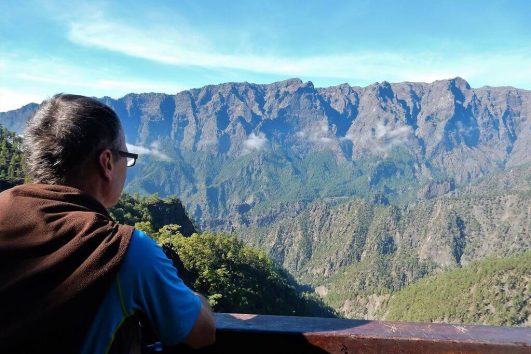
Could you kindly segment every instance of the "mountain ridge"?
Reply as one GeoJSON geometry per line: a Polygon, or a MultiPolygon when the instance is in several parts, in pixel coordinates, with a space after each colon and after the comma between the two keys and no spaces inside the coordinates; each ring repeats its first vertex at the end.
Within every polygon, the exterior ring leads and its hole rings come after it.
{"type": "MultiPolygon", "coordinates": [[[[202,227],[227,229],[245,223],[246,214],[257,220],[264,218],[265,207],[282,208],[284,196],[294,189],[305,196],[291,194],[293,205],[323,198],[346,196],[362,196],[396,202],[441,195],[461,188],[469,183],[487,175],[531,162],[531,128],[528,118],[531,114],[531,91],[508,87],[472,89],[463,78],[457,78],[426,83],[403,82],[399,83],[379,82],[363,87],[345,84],[317,89],[312,82],[290,79],[269,84],[227,83],[183,91],[174,95],[157,93],[129,94],[119,99],[105,97],[100,100],[115,109],[121,119],[128,141],[150,154],[139,160],[139,166],[129,175],[127,191],[179,195],[202,227]],[[330,183],[320,182],[317,173],[331,176],[330,183]],[[231,170],[220,173],[230,164],[231,170]]],[[[19,110],[0,114],[0,124],[20,131],[22,117],[37,106],[31,105],[19,110]]]]}

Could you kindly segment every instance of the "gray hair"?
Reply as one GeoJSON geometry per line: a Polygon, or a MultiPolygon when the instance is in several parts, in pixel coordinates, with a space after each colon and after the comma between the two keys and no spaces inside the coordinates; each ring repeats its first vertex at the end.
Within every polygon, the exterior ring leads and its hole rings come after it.
{"type": "Polygon", "coordinates": [[[24,133],[23,148],[27,173],[33,182],[51,184],[64,184],[69,177],[77,174],[80,166],[95,156],[97,152],[105,148],[118,148],[120,135],[122,128],[118,117],[114,111],[109,107],[95,99],[83,96],[66,94],[57,94],[41,104],[33,116],[29,119],[24,133]]]}

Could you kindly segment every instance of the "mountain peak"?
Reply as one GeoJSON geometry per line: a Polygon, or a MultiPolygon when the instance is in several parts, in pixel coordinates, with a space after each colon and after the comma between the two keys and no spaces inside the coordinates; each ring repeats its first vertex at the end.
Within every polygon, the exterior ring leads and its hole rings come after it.
{"type": "Polygon", "coordinates": [[[437,80],[432,83],[432,85],[440,87],[441,86],[454,87],[462,91],[466,90],[470,90],[471,88],[468,82],[464,79],[458,76],[456,77],[448,79],[438,80],[437,80]]]}
{"type": "Polygon", "coordinates": [[[464,79],[458,76],[454,78],[449,80],[452,83],[457,87],[462,90],[470,90],[471,88],[468,82],[464,79]]]}

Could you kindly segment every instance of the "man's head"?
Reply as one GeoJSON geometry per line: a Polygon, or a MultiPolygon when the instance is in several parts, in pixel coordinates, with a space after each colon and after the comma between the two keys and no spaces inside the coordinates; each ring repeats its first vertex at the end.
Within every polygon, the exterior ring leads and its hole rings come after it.
{"type": "Polygon", "coordinates": [[[71,185],[89,192],[107,207],[114,205],[117,201],[122,190],[126,172],[126,159],[121,156],[119,151],[127,151],[123,132],[119,119],[113,110],[95,99],[77,95],[59,94],[44,102],[29,121],[24,134],[24,152],[27,171],[32,181],[38,183],[71,185]]]}

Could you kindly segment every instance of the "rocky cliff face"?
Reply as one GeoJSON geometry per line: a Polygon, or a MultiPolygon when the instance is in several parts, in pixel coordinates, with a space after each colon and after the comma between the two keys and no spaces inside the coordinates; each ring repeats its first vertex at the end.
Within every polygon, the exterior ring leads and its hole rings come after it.
{"type": "Polygon", "coordinates": [[[458,180],[478,177],[498,166],[515,165],[530,161],[528,150],[531,139],[528,117],[531,113],[531,92],[510,88],[491,88],[471,89],[467,82],[460,78],[427,84],[413,83],[379,83],[363,88],[344,85],[320,89],[296,79],[266,85],[242,84],[225,84],[182,92],[174,96],[156,94],[130,95],[118,100],[103,99],[116,109],[124,120],[129,140],[139,144],[148,145],[158,141],[169,141],[179,151],[203,152],[237,158],[250,150],[261,150],[276,145],[302,153],[326,149],[334,152],[339,159],[356,160],[367,154],[383,156],[391,149],[402,148],[420,160],[428,160],[436,167],[453,173],[458,180]]]}
{"type": "MultiPolygon", "coordinates": [[[[239,156],[247,150],[265,148],[275,144],[298,151],[325,149],[337,152],[338,156],[349,160],[357,159],[367,153],[381,155],[390,149],[400,146],[418,158],[430,160],[443,168],[453,168],[456,161],[466,161],[465,172],[474,177],[495,166],[519,164],[530,161],[528,150],[531,139],[531,131],[528,118],[531,113],[531,92],[508,87],[472,89],[464,79],[457,78],[430,83],[376,83],[367,87],[351,87],[346,84],[327,88],[315,88],[311,82],[304,83],[297,78],[267,85],[244,83],[230,83],[184,91],[173,96],[164,94],[131,94],[116,100],[106,97],[101,100],[113,107],[122,119],[129,142],[147,146],[160,141],[171,141],[171,147],[180,151],[204,152],[232,157],[239,156]]],[[[20,133],[25,116],[36,108],[33,104],[14,111],[0,114],[0,124],[20,133]]]]}
{"type": "MultiPolygon", "coordinates": [[[[457,78],[430,83],[378,83],[365,87],[353,87],[346,84],[325,88],[315,88],[312,83],[293,79],[266,85],[246,83],[229,83],[181,92],[175,95],[157,94],[130,94],[120,99],[102,98],[103,102],[114,108],[122,120],[128,141],[149,150],[155,161],[140,165],[132,174],[128,184],[131,191],[179,195],[202,227],[230,229],[230,225],[259,225],[279,219],[269,214],[285,215],[285,205],[306,205],[313,200],[346,196],[368,196],[384,202],[440,196],[490,173],[531,162],[531,127],[529,120],[531,113],[531,91],[505,87],[472,89],[464,79],[457,78]]],[[[0,114],[0,123],[20,133],[24,119],[36,106],[28,105],[19,110],[0,114]]]]}
{"type": "Polygon", "coordinates": [[[11,131],[21,134],[25,128],[25,124],[30,115],[34,113],[38,106],[38,104],[34,103],[30,103],[18,109],[7,112],[0,112],[0,124],[11,131]]]}

